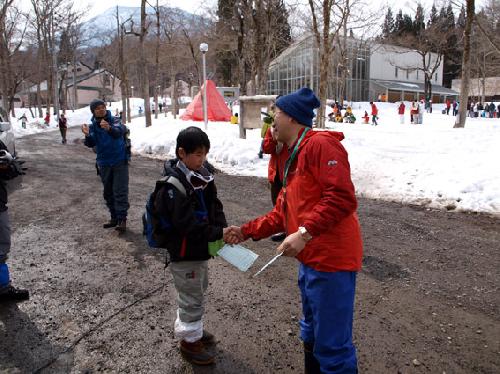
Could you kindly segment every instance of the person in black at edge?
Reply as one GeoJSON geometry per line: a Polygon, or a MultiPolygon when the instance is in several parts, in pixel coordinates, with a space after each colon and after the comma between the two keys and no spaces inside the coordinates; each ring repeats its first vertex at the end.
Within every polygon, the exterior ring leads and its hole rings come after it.
{"type": "Polygon", "coordinates": [[[17,288],[11,285],[10,275],[8,266],[6,262],[11,248],[11,238],[10,223],[7,206],[8,194],[8,181],[15,178],[24,173],[22,171],[20,165],[10,153],[4,143],[0,141],[0,302],[15,301],[20,301],[29,299],[29,291],[24,289],[17,288]]]}

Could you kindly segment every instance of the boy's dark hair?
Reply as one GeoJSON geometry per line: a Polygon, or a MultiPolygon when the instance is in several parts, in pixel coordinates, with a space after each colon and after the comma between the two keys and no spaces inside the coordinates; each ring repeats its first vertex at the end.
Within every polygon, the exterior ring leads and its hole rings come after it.
{"type": "Polygon", "coordinates": [[[177,137],[176,150],[176,156],[179,157],[178,152],[179,148],[183,148],[187,155],[195,152],[199,148],[203,146],[208,153],[210,146],[210,142],[208,137],[206,133],[197,127],[191,126],[179,132],[177,137]]]}

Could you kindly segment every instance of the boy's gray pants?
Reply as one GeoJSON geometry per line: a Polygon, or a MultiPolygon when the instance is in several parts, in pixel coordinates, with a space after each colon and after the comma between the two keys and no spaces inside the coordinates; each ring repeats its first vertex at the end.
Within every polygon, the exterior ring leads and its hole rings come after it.
{"type": "Polygon", "coordinates": [[[175,287],[178,294],[177,300],[178,304],[177,317],[175,322],[174,331],[176,337],[187,342],[194,342],[202,338],[203,330],[203,324],[202,319],[204,311],[204,294],[208,286],[208,261],[184,261],[180,262],[170,262],[169,267],[172,274],[175,287]]]}
{"type": "Polygon", "coordinates": [[[0,263],[4,263],[7,259],[9,251],[10,253],[11,241],[10,223],[9,219],[8,210],[0,212],[0,263]]]}

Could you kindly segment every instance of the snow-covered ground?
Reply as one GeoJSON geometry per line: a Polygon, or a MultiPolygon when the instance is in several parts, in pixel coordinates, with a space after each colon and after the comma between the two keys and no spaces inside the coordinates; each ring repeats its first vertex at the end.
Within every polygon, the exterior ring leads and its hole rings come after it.
{"type": "MultiPolygon", "coordinates": [[[[358,194],[366,197],[418,204],[429,207],[465,211],[485,212],[500,215],[500,169],[498,165],[500,158],[500,119],[468,118],[464,129],[453,129],[454,117],[441,114],[442,105],[434,105],[432,114],[425,113],[423,125],[411,125],[409,116],[408,102],[404,125],[400,125],[396,104],[379,103],[379,126],[362,124],[360,119],[366,109],[370,114],[369,103],[354,103],[353,108],[358,123],[352,124],[327,123],[330,129],[343,132],[345,136],[343,143],[348,152],[354,181],[358,194]]],[[[247,131],[247,140],[239,139],[239,126],[220,122],[209,122],[207,132],[211,142],[209,161],[226,172],[232,174],[266,177],[269,155],[260,160],[257,156],[261,140],[260,129],[247,131]]],[[[145,128],[144,117],[135,118],[129,125],[134,153],[161,158],[174,157],[176,135],[181,129],[192,125],[204,128],[204,123],[176,120],[161,113],[150,128],[145,128]]],[[[25,112],[30,120],[26,129],[21,129],[21,122],[14,118],[12,120],[17,138],[29,134],[56,128],[54,118],[48,129],[41,127],[42,120],[32,119],[27,109],[18,109],[17,114],[18,119],[25,112]]],[[[90,122],[89,107],[66,113],[70,127],[90,122]]],[[[137,112],[143,100],[133,99],[133,113],[137,112]]],[[[110,109],[114,112],[120,104],[115,102],[110,109]]]]}

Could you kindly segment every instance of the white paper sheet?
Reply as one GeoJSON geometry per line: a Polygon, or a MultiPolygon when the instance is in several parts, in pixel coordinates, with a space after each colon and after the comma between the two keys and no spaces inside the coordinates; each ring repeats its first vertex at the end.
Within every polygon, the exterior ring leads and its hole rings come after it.
{"type": "Polygon", "coordinates": [[[240,245],[230,245],[226,244],[224,247],[219,250],[218,255],[228,262],[236,267],[241,271],[245,272],[249,269],[258,257],[258,255],[252,251],[240,245]]]}

